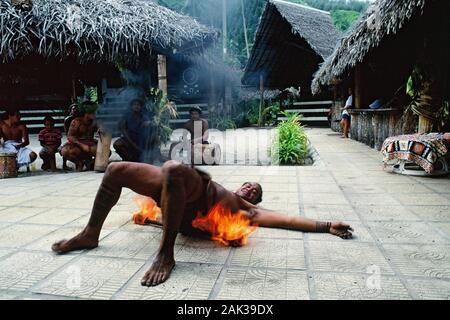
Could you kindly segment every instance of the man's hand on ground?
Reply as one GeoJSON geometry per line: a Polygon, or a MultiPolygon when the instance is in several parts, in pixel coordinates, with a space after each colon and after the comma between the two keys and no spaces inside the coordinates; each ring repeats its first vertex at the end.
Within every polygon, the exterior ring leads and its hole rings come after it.
{"type": "Polygon", "coordinates": [[[349,225],[342,222],[333,222],[330,229],[329,233],[344,239],[351,239],[353,235],[352,236],[352,232],[355,230],[349,225]]]}

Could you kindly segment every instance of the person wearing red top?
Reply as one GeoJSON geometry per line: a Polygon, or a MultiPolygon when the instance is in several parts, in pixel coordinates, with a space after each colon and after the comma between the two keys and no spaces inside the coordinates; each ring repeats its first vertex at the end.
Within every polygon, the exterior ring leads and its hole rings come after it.
{"type": "Polygon", "coordinates": [[[62,136],[60,130],[54,127],[54,119],[48,115],[44,120],[45,128],[39,132],[39,140],[42,148],[39,155],[43,160],[42,170],[49,170],[56,171],[56,162],[55,155],[58,149],[61,144],[61,140],[62,136]]]}

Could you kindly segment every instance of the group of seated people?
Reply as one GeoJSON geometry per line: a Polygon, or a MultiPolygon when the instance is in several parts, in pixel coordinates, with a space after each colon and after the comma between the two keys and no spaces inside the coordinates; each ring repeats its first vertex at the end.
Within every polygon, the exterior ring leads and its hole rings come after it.
{"type": "MultiPolygon", "coordinates": [[[[94,121],[95,119],[96,103],[86,102],[78,106],[74,105],[71,107],[70,116],[66,118],[64,123],[68,141],[62,146],[62,135],[61,130],[55,127],[55,120],[50,116],[46,116],[43,121],[44,127],[39,133],[38,139],[42,148],[38,154],[43,161],[41,169],[56,171],[56,154],[60,153],[63,158],[63,168],[67,169],[66,161],[69,160],[75,163],[76,169],[80,171],[83,169],[83,165],[87,165],[89,168],[93,166],[93,159],[96,153],[97,142],[94,138],[94,134],[97,129],[94,121]]],[[[28,129],[26,125],[21,120],[21,115],[19,110],[12,110],[7,112],[1,117],[0,124],[0,153],[16,154],[18,168],[24,166],[28,166],[36,160],[38,155],[28,147],[30,143],[28,129]]]]}
{"type": "MultiPolygon", "coordinates": [[[[64,130],[67,136],[67,142],[63,145],[61,129],[55,128],[55,120],[49,116],[44,118],[44,129],[40,131],[38,137],[41,147],[39,156],[43,161],[41,170],[56,171],[56,154],[59,153],[63,158],[63,169],[68,170],[67,160],[74,163],[77,171],[93,170],[97,148],[97,140],[93,138],[95,133],[100,131],[95,115],[98,104],[91,102],[85,102],[80,105],[74,104],[70,107],[70,113],[64,122],[64,130]]],[[[119,122],[121,137],[114,142],[113,147],[123,161],[152,163],[156,160],[169,160],[161,158],[159,148],[160,142],[158,132],[150,116],[145,110],[143,100],[136,99],[130,103],[130,107],[119,122]]],[[[27,166],[36,160],[38,155],[26,146],[30,145],[28,130],[25,124],[21,120],[20,111],[7,111],[0,121],[0,153],[16,153],[18,167],[27,166]]],[[[207,138],[208,122],[200,117],[202,112],[199,107],[193,107],[190,111],[191,118],[183,127],[192,134],[190,141],[192,146],[199,144],[204,145],[208,144],[207,138]],[[196,138],[196,123],[200,124],[201,130],[200,136],[196,138]]],[[[172,144],[170,152],[174,148],[177,144],[172,144]]]]}

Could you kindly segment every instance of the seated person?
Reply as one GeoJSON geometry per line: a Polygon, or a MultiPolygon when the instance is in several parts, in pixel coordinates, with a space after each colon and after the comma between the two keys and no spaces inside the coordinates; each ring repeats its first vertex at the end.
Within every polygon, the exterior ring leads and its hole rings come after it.
{"type": "Polygon", "coordinates": [[[340,124],[343,132],[343,134],[342,138],[348,138],[349,136],[350,122],[351,117],[348,111],[348,109],[352,108],[353,104],[352,88],[349,88],[348,91],[349,96],[346,102],[344,107],[340,109],[342,109],[342,119],[340,124]]]}
{"type": "Polygon", "coordinates": [[[207,120],[201,118],[202,112],[201,108],[197,106],[193,106],[189,112],[191,119],[187,121],[184,125],[184,129],[186,129],[191,135],[191,145],[200,144],[210,144],[207,140],[209,136],[208,132],[209,128],[209,125],[207,120]]]}
{"type": "Polygon", "coordinates": [[[56,171],[56,162],[55,155],[58,151],[59,146],[60,148],[62,135],[60,130],[54,127],[55,120],[51,116],[47,116],[44,120],[44,124],[45,128],[39,132],[38,138],[42,147],[39,155],[43,161],[42,170],[49,170],[56,171]]]}
{"type": "Polygon", "coordinates": [[[380,99],[376,99],[373,103],[369,105],[369,108],[372,109],[378,109],[382,107],[382,100],[380,99]]]}
{"type": "Polygon", "coordinates": [[[17,159],[18,167],[27,166],[37,159],[37,154],[30,149],[25,147],[29,145],[29,136],[27,126],[20,121],[21,117],[20,112],[15,110],[16,111],[8,111],[4,117],[4,121],[0,121],[0,139],[3,139],[3,143],[0,143],[0,152],[7,153],[16,153],[17,159]]]}
{"type": "MultiPolygon", "coordinates": [[[[69,116],[64,119],[64,131],[66,135],[67,137],[70,126],[71,122],[76,118],[79,117],[79,108],[77,104],[75,103],[71,105],[70,108],[69,116]]],[[[69,169],[67,166],[67,159],[65,158],[63,158],[63,168],[64,170],[68,170],[69,169]]]]}
{"type": "MultiPolygon", "coordinates": [[[[186,122],[183,127],[186,130],[181,143],[186,143],[187,140],[187,134],[189,131],[191,139],[187,143],[189,149],[190,147],[190,155],[192,164],[199,164],[204,163],[204,159],[201,155],[196,157],[196,153],[203,152],[209,145],[208,139],[209,137],[209,125],[206,119],[201,118],[202,112],[201,108],[197,106],[193,106],[189,111],[191,119],[186,122]],[[199,162],[201,163],[194,163],[199,162]]],[[[170,155],[171,159],[175,159],[173,152],[179,143],[173,143],[170,149],[170,155]]],[[[212,155],[214,158],[214,151],[212,155]]]]}
{"type": "Polygon", "coordinates": [[[156,138],[156,131],[152,124],[151,118],[144,112],[144,102],[138,99],[134,99],[130,104],[130,108],[120,121],[119,125],[122,136],[113,144],[114,148],[122,160],[132,162],[144,162],[145,151],[152,150],[159,144],[156,138]]]}
{"type": "Polygon", "coordinates": [[[96,103],[88,101],[83,103],[80,107],[80,116],[72,120],[68,132],[68,141],[62,148],[60,152],[63,157],[70,161],[75,163],[77,171],[82,171],[85,164],[88,170],[93,170],[94,161],[96,154],[97,146],[97,142],[94,138],[94,134],[97,129],[95,122],[95,114],[97,107],[96,103]]]}

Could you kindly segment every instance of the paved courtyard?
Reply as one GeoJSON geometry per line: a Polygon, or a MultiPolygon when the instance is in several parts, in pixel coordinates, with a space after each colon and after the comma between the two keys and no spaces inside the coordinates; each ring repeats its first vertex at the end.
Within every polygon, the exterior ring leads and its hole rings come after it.
{"type": "Polygon", "coordinates": [[[132,191],[124,190],[118,204],[107,219],[99,247],[91,251],[81,251],[61,256],[52,253],[49,248],[54,241],[74,235],[86,224],[95,193],[103,175],[98,173],[62,173],[30,176],[0,181],[0,298],[5,299],[292,299],[450,299],[450,178],[421,178],[396,175],[382,171],[380,153],[358,142],[343,139],[326,129],[310,129],[308,134],[321,159],[314,166],[299,167],[216,166],[206,168],[218,182],[233,190],[246,181],[259,181],[264,187],[264,199],[262,206],[295,216],[300,215],[322,220],[341,220],[349,222],[355,229],[354,240],[342,240],[331,235],[313,234],[260,228],[243,248],[228,248],[212,242],[179,236],[175,249],[177,264],[169,280],[156,288],[140,287],[140,279],[150,265],[161,236],[160,229],[147,226],[137,226],[129,221],[136,208],[132,191]]]}

